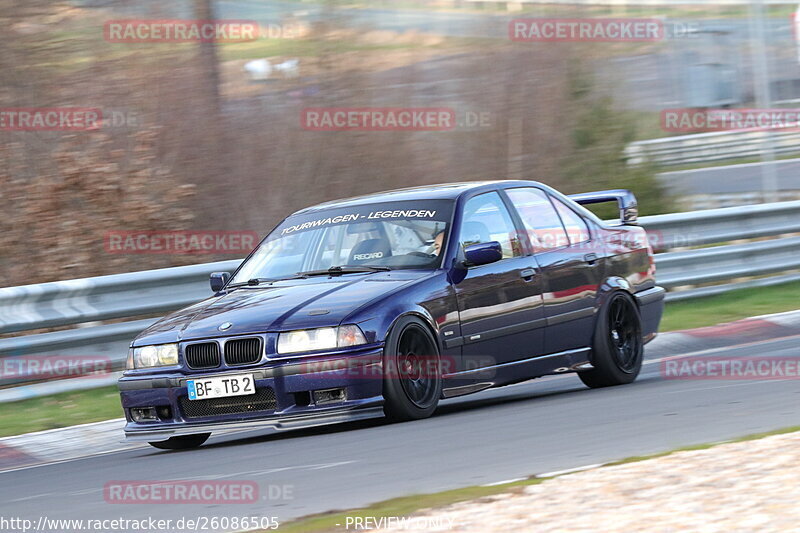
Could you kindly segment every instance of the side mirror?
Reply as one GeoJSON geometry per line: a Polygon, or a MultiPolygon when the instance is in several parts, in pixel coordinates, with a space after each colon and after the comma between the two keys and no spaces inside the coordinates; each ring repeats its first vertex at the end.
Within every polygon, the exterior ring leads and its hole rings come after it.
{"type": "Polygon", "coordinates": [[[473,244],[466,247],[464,251],[465,255],[465,262],[466,266],[478,266],[492,263],[502,259],[502,249],[500,243],[496,241],[491,241],[485,243],[473,244]]]}
{"type": "Polygon", "coordinates": [[[230,278],[230,272],[215,272],[210,275],[210,285],[211,289],[214,293],[221,291],[230,278]]]}

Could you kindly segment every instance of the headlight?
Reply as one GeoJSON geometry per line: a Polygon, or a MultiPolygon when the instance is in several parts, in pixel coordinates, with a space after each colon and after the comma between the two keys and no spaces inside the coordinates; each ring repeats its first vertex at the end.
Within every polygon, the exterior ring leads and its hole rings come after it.
{"type": "Polygon", "coordinates": [[[347,326],[321,328],[306,330],[299,330],[281,333],[278,340],[277,353],[285,354],[325,350],[365,344],[366,340],[358,325],[345,325],[347,326]]]}
{"type": "Polygon", "coordinates": [[[178,348],[177,344],[165,344],[161,345],[152,345],[133,348],[129,351],[127,362],[127,369],[149,368],[163,366],[172,366],[178,364],[178,348]]]}

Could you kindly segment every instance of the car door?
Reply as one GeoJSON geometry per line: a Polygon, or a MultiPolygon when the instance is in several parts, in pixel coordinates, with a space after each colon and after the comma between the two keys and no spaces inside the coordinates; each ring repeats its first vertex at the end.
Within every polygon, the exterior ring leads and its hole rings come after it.
{"type": "Polygon", "coordinates": [[[536,260],[542,272],[544,310],[547,323],[545,335],[545,349],[548,354],[589,346],[592,339],[595,316],[595,307],[599,286],[603,278],[604,252],[602,244],[594,240],[596,232],[592,232],[590,223],[575,210],[560,199],[539,188],[531,187],[506,189],[506,193],[517,211],[530,238],[536,260]]]}
{"type": "Polygon", "coordinates": [[[497,190],[476,195],[464,203],[459,240],[460,246],[493,241],[500,242],[503,253],[502,260],[485,265],[469,267],[465,278],[455,286],[462,332],[464,362],[473,366],[489,366],[482,361],[497,365],[538,355],[543,349],[543,335],[544,317],[541,283],[534,258],[527,254],[520,237],[521,229],[516,226],[507,206],[497,190]]]}

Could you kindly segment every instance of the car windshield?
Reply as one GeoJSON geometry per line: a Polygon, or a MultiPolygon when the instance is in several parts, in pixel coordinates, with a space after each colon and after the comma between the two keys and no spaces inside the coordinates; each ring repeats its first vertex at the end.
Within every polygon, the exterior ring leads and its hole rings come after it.
{"type": "Polygon", "coordinates": [[[246,283],[250,280],[272,280],[283,279],[330,270],[334,274],[372,270],[401,269],[435,269],[440,265],[444,239],[452,216],[453,202],[446,200],[416,200],[338,207],[294,215],[286,219],[264,240],[232,279],[231,284],[246,283]]]}

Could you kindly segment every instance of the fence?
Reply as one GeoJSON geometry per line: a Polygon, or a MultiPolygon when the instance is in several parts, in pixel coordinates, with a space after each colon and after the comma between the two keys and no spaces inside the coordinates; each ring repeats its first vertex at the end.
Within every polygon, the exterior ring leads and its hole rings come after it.
{"type": "Polygon", "coordinates": [[[630,143],[625,149],[629,164],[635,165],[647,161],[664,166],[692,165],[692,164],[744,158],[758,158],[762,155],[766,143],[770,143],[776,156],[800,153],[800,131],[776,131],[763,130],[759,131],[737,131],[704,133],[661,138],[630,143]]]}

